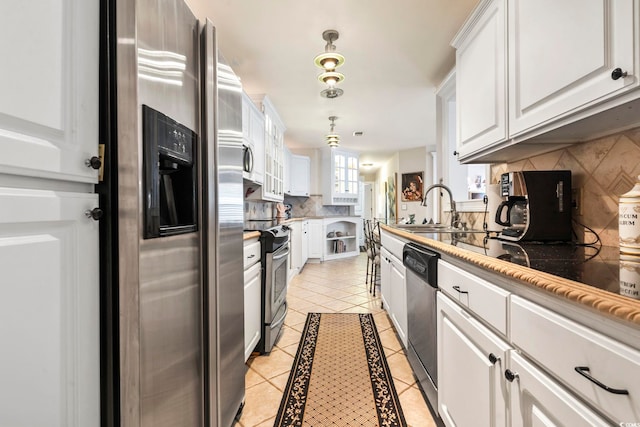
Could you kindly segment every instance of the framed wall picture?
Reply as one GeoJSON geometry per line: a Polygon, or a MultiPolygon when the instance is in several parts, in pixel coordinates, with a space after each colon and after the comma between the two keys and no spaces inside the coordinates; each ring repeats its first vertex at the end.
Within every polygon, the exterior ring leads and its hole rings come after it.
{"type": "Polygon", "coordinates": [[[396,188],[397,174],[394,173],[393,175],[388,177],[386,185],[387,193],[387,224],[393,224],[396,222],[397,206],[397,193],[396,188]]]}
{"type": "Polygon", "coordinates": [[[422,202],[423,198],[423,172],[415,172],[411,173],[402,173],[402,181],[401,183],[402,187],[401,198],[402,202],[422,202]]]}

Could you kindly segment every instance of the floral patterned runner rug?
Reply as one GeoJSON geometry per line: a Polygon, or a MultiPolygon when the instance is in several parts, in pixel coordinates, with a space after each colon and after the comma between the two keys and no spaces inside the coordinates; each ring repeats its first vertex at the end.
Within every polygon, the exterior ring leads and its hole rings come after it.
{"type": "Polygon", "coordinates": [[[339,426],[394,426],[407,427],[372,314],[338,313],[309,313],[298,349],[274,426],[339,426]]]}

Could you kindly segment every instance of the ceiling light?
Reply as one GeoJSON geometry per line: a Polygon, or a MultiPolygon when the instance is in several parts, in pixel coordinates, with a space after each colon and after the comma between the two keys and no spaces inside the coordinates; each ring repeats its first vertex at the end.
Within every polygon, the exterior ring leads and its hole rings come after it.
{"type": "Polygon", "coordinates": [[[344,80],[345,76],[341,73],[335,72],[336,71],[332,71],[328,72],[325,72],[319,75],[318,78],[320,81],[325,83],[331,88],[332,88],[338,83],[344,80]]]}
{"type": "Polygon", "coordinates": [[[344,93],[342,89],[336,88],[328,88],[321,91],[320,95],[323,97],[331,99],[341,96],[344,93]]]}
{"type": "Polygon", "coordinates": [[[339,143],[340,139],[339,135],[334,132],[335,122],[336,119],[337,121],[337,116],[330,116],[329,119],[331,123],[330,128],[330,132],[325,138],[328,145],[333,148],[339,146],[339,143]]]}
{"type": "Polygon", "coordinates": [[[344,56],[334,51],[336,48],[332,43],[339,38],[339,33],[335,30],[325,30],[322,35],[323,39],[328,42],[325,47],[325,52],[316,56],[314,60],[315,63],[318,67],[323,68],[327,71],[332,71],[343,64],[345,60],[344,56]]]}
{"type": "Polygon", "coordinates": [[[328,87],[321,92],[321,96],[331,99],[342,95],[343,91],[335,88],[336,85],[345,79],[345,75],[334,70],[343,64],[345,60],[344,56],[336,52],[333,42],[339,38],[339,33],[334,30],[327,30],[323,32],[322,37],[327,43],[325,47],[325,52],[315,57],[314,61],[317,66],[324,70],[318,77],[319,81],[325,83],[328,87]]]}

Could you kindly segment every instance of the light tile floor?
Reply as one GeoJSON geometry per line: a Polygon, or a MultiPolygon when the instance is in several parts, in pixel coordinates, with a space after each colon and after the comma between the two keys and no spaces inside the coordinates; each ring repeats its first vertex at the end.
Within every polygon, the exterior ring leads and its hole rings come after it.
{"type": "Polygon", "coordinates": [[[302,272],[290,282],[288,295],[289,312],[286,319],[282,335],[270,355],[252,356],[247,363],[245,406],[239,421],[235,423],[234,427],[272,427],[274,422],[307,316],[308,312],[332,312],[373,313],[378,330],[407,423],[411,427],[429,427],[436,426],[415,380],[401,344],[385,311],[381,309],[378,288],[375,297],[369,294],[365,281],[367,255],[361,254],[357,257],[317,264],[307,263],[302,272]]]}

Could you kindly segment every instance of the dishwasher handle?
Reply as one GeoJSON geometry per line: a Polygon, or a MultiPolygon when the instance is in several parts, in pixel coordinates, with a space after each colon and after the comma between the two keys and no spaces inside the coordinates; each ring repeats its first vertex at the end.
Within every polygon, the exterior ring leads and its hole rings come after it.
{"type": "Polygon", "coordinates": [[[440,254],[420,245],[413,243],[406,243],[403,249],[403,264],[407,269],[415,274],[432,287],[437,289],[437,265],[440,254]]]}

